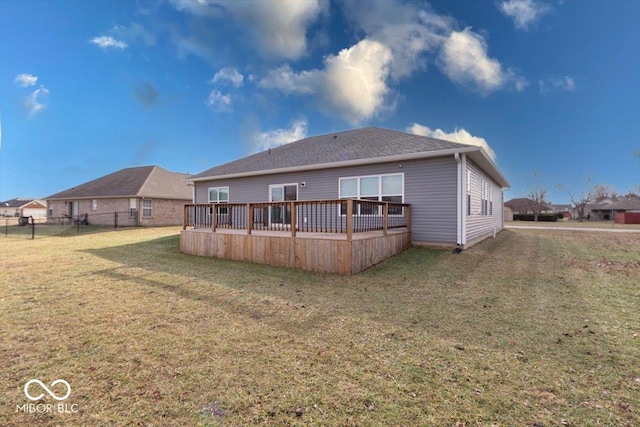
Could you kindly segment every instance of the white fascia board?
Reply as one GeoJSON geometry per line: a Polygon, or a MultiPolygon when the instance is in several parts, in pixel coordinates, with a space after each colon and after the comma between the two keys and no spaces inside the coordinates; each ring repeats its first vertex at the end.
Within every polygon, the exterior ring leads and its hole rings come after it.
{"type": "Polygon", "coordinates": [[[187,181],[195,182],[215,180],[265,175],[312,170],[326,169],[382,163],[422,159],[440,157],[453,155],[456,153],[462,153],[477,152],[482,149],[479,147],[465,147],[461,148],[451,149],[431,152],[426,152],[389,156],[361,159],[328,163],[315,164],[256,171],[196,178],[190,179],[187,181]]]}

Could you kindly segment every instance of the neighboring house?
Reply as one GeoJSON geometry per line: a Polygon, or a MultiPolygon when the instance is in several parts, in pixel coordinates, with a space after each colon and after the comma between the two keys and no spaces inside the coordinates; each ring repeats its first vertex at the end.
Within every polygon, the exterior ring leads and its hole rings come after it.
{"type": "Polygon", "coordinates": [[[561,214],[563,218],[567,219],[571,219],[573,215],[572,214],[572,213],[574,209],[572,205],[570,204],[554,204],[550,206],[553,212],[554,213],[561,214]]]}
{"type": "Polygon", "coordinates": [[[590,220],[613,220],[616,214],[629,213],[640,213],[640,196],[632,194],[624,196],[606,197],[598,200],[594,203],[587,204],[585,211],[585,215],[587,215],[590,220]]]}
{"type": "Polygon", "coordinates": [[[47,197],[49,219],[53,221],[69,222],[86,219],[91,224],[114,225],[117,216],[118,225],[133,225],[154,226],[182,224],[184,205],[192,201],[192,189],[187,182],[189,175],[168,171],[158,166],[144,166],[124,169],[47,197]]]}
{"type": "MultiPolygon", "coordinates": [[[[419,243],[469,246],[503,229],[503,191],[509,184],[494,162],[482,148],[374,127],[365,128],[310,137],[211,168],[191,178],[195,186],[194,203],[254,203],[267,201],[357,199],[411,204],[411,239],[414,244],[419,243]]],[[[338,208],[333,215],[345,216],[338,208]]]]}
{"type": "Polygon", "coordinates": [[[45,202],[40,200],[16,198],[2,202],[0,202],[0,215],[4,217],[29,217],[31,216],[35,219],[47,218],[47,207],[45,202]]]}
{"type": "Polygon", "coordinates": [[[540,214],[544,213],[548,213],[552,211],[552,207],[546,204],[540,203],[528,198],[514,198],[504,203],[505,206],[510,208],[513,214],[535,214],[536,212],[540,214]]]}

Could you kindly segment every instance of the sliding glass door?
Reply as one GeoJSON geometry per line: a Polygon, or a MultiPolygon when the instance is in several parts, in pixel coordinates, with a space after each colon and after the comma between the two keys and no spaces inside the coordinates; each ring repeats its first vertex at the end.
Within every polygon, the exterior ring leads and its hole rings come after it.
{"type": "MultiPolygon", "coordinates": [[[[269,200],[272,202],[278,202],[297,201],[297,183],[293,184],[285,184],[271,185],[269,188],[269,200]]],[[[269,212],[269,220],[270,224],[284,224],[291,225],[291,209],[289,205],[281,204],[283,205],[275,205],[270,207],[269,212]]]]}

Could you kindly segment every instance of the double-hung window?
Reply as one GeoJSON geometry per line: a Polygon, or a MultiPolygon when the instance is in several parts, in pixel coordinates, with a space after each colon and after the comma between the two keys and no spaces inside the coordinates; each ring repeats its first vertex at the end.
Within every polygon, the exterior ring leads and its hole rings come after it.
{"type": "Polygon", "coordinates": [[[142,217],[144,218],[148,218],[152,217],[153,207],[152,199],[142,199],[142,217]]]}
{"type": "MultiPolygon", "coordinates": [[[[403,203],[404,195],[404,173],[392,174],[339,178],[339,198],[349,198],[363,200],[368,200],[378,202],[403,203]]],[[[354,215],[381,215],[382,212],[378,204],[359,203],[354,215]]],[[[393,205],[389,207],[388,215],[402,215],[402,207],[393,205]]],[[[342,205],[341,211],[341,215],[346,215],[346,205],[342,205]]]]}
{"type": "MultiPolygon", "coordinates": [[[[208,189],[208,197],[209,203],[229,203],[229,187],[212,187],[208,189]]],[[[218,211],[219,214],[224,215],[228,214],[228,208],[224,207],[224,208],[220,207],[218,211]]]]}

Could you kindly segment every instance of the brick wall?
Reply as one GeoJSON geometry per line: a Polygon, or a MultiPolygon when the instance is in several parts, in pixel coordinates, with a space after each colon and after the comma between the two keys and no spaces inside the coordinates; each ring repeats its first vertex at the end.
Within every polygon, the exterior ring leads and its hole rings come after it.
{"type": "Polygon", "coordinates": [[[183,225],[184,205],[191,202],[191,200],[180,200],[158,199],[152,199],[152,217],[148,218],[142,216],[142,201],[139,199],[140,225],[146,226],[183,225]]]}
{"type": "MultiPolygon", "coordinates": [[[[190,204],[191,200],[152,199],[152,217],[142,217],[142,200],[137,197],[136,202],[138,217],[131,217],[129,213],[129,198],[115,198],[111,199],[96,199],[96,209],[92,211],[92,199],[78,200],[78,214],[82,219],[87,213],[89,223],[95,225],[102,225],[115,226],[115,212],[118,213],[118,226],[133,226],[137,225],[148,226],[179,225],[183,224],[183,210],[185,202],[190,204]]],[[[70,201],[48,201],[48,207],[53,210],[49,216],[51,222],[58,222],[70,214],[70,201]]],[[[72,224],[72,219],[68,219],[64,221],[72,224]]]]}

